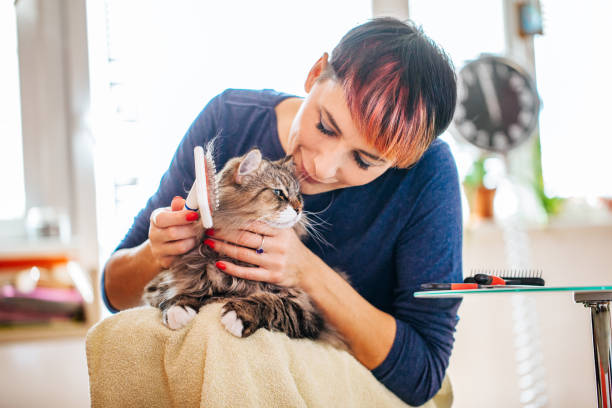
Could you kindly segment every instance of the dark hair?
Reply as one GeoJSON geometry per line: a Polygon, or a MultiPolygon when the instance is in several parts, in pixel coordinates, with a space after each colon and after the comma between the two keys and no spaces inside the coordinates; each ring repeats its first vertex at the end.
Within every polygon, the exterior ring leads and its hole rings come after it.
{"type": "Polygon", "coordinates": [[[454,112],[456,101],[456,77],[452,63],[448,55],[410,21],[403,22],[394,18],[385,17],[373,19],[350,30],[332,51],[328,71],[321,75],[322,79],[333,77],[342,84],[351,114],[361,132],[365,135],[367,141],[398,167],[407,167],[418,161],[430,144],[448,127],[454,112]]]}

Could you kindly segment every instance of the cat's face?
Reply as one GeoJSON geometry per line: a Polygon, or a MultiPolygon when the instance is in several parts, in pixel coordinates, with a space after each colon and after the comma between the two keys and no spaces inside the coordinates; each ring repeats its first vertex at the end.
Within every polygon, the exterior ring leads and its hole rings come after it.
{"type": "Polygon", "coordinates": [[[244,156],[232,159],[226,164],[217,177],[219,196],[219,208],[214,215],[216,225],[218,220],[223,225],[231,224],[237,227],[242,227],[255,220],[264,222],[276,228],[286,228],[293,227],[302,217],[303,200],[300,194],[300,185],[294,174],[295,166],[291,158],[287,158],[274,162],[262,159],[261,154],[258,150],[254,149],[244,156]]]}

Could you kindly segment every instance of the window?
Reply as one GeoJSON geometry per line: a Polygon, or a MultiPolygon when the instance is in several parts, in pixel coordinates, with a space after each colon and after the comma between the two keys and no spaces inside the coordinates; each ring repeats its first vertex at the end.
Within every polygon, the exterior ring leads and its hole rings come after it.
{"type": "MultiPolygon", "coordinates": [[[[478,0],[446,1],[410,0],[409,7],[410,17],[416,24],[421,26],[426,34],[445,50],[452,60],[458,72],[467,61],[477,58],[481,54],[486,53],[498,55],[503,55],[505,51],[505,39],[503,7],[503,1],[478,0]]],[[[466,143],[458,141],[447,131],[441,138],[447,141],[452,150],[457,163],[460,179],[464,178],[474,159],[476,149],[466,143]]]]}
{"type": "Polygon", "coordinates": [[[544,104],[540,116],[543,175],[548,195],[571,196],[612,196],[612,161],[609,156],[612,151],[612,132],[608,122],[612,84],[609,73],[612,60],[609,52],[612,27],[609,23],[609,17],[612,13],[612,2],[593,0],[577,3],[541,0],[544,18],[544,35],[536,38],[535,49],[538,89],[544,104]]]}
{"type": "Polygon", "coordinates": [[[25,212],[25,199],[21,121],[17,43],[17,36],[15,12],[12,1],[2,1],[0,5],[0,61],[0,90],[0,133],[1,137],[0,160],[0,189],[3,198],[0,202],[0,221],[24,218],[25,212]]]}
{"type": "Polygon", "coordinates": [[[457,69],[461,68],[466,61],[476,58],[480,53],[504,54],[505,48],[503,5],[503,1],[478,0],[446,1],[410,0],[409,9],[411,19],[423,27],[426,34],[443,47],[452,59],[457,69]]]}

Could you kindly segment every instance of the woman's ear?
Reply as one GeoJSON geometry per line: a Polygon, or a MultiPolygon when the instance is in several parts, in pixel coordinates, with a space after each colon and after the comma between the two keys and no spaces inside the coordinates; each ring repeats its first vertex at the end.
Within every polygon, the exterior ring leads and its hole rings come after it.
{"type": "Polygon", "coordinates": [[[327,67],[328,63],[328,55],[326,51],[315,63],[311,69],[309,73],[305,82],[305,86],[304,86],[306,93],[309,93],[313,86],[316,81],[324,71],[327,67]]]}

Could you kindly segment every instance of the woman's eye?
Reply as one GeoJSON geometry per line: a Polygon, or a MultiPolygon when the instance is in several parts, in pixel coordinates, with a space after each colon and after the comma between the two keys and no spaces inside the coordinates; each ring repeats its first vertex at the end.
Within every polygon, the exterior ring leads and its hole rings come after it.
{"type": "Polygon", "coordinates": [[[371,167],[371,164],[364,161],[361,157],[357,152],[353,152],[354,159],[357,164],[361,169],[366,170],[370,167],[371,167]]]}
{"type": "Polygon", "coordinates": [[[278,189],[273,189],[273,193],[278,197],[283,200],[287,201],[288,200],[285,194],[282,190],[278,189]]]}
{"type": "Polygon", "coordinates": [[[319,121],[316,126],[319,131],[324,134],[330,136],[335,136],[336,134],[334,131],[326,128],[321,121],[319,121]]]}

